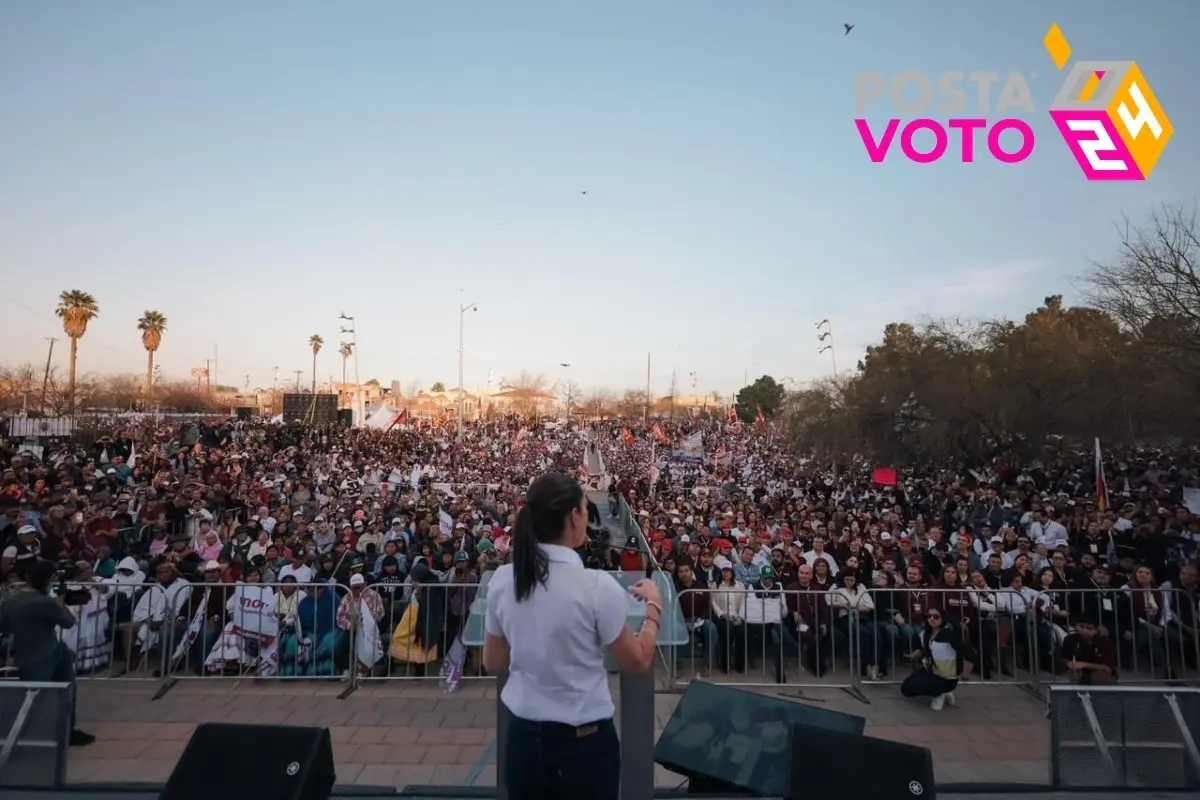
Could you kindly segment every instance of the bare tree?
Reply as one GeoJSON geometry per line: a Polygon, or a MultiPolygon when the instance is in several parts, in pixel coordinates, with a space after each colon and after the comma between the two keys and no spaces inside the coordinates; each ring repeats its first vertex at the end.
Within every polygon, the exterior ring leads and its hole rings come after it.
{"type": "Polygon", "coordinates": [[[568,418],[577,411],[583,397],[582,388],[574,381],[568,379],[558,387],[558,393],[564,406],[565,413],[568,418]]]}
{"type": "Polygon", "coordinates": [[[591,419],[601,419],[609,415],[615,404],[615,397],[611,391],[603,388],[597,388],[589,391],[582,399],[581,412],[591,419]]]}
{"type": "Polygon", "coordinates": [[[1116,258],[1110,262],[1094,262],[1085,276],[1088,286],[1085,297],[1091,305],[1105,312],[1121,326],[1139,338],[1150,354],[1161,356],[1163,364],[1195,371],[1200,353],[1200,233],[1197,228],[1196,206],[1164,205],[1139,224],[1124,218],[1120,227],[1121,243],[1116,258]],[[1180,355],[1189,356],[1180,363],[1180,355]]]}

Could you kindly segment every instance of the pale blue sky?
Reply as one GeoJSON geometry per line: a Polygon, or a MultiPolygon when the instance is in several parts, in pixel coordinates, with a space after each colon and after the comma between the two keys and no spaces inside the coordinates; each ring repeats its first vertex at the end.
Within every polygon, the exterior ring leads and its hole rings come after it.
{"type": "Polygon", "coordinates": [[[829,373],[830,363],[815,353],[814,322],[833,318],[841,370],[847,370],[888,321],[928,314],[1020,314],[1054,291],[1073,297],[1072,277],[1114,249],[1113,218],[1196,196],[1200,169],[1196,0],[949,2],[753,0],[418,2],[402,0],[255,0],[54,2],[0,0],[0,341],[6,363],[45,358],[45,336],[62,334],[51,312],[60,289],[79,288],[96,294],[103,312],[81,344],[81,370],[137,372],[145,361],[133,323],[144,308],[158,308],[171,320],[159,357],[167,375],[183,376],[218,348],[221,382],[271,384],[271,368],[309,370],[306,337],[317,331],[327,340],[317,379],[339,374],[338,311],[358,316],[363,378],[455,382],[459,295],[481,306],[467,321],[467,385],[527,370],[558,378],[565,360],[580,385],[620,388],[644,384],[646,351],[654,352],[655,391],[665,392],[673,368],[683,389],[734,391],[746,371],[805,379],[829,373]],[[954,70],[1025,73],[1036,105],[1036,153],[1023,165],[870,163],[853,127],[853,73],[954,70]],[[1040,42],[1056,19],[1081,59],[1137,59],[1176,127],[1176,134],[1149,182],[1087,183],[1044,112],[1063,81],[1040,42]]]}

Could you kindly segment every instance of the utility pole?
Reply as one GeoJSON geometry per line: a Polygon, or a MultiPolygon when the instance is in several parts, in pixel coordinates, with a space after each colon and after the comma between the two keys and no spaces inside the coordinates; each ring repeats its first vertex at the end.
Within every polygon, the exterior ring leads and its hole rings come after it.
{"type": "Polygon", "coordinates": [[[649,421],[652,403],[650,392],[651,390],[651,353],[648,352],[647,357],[646,384],[646,396],[645,421],[649,421]]]}
{"type": "Polygon", "coordinates": [[[296,393],[299,393],[300,389],[300,378],[303,370],[294,370],[295,376],[296,376],[295,389],[296,393]]]}
{"type": "Polygon", "coordinates": [[[670,402],[669,419],[673,422],[675,410],[675,403],[677,391],[677,380],[676,371],[673,370],[671,375],[670,392],[670,402]]]}
{"type": "Polygon", "coordinates": [[[206,392],[210,394],[212,393],[212,361],[206,358],[205,379],[205,384],[206,392]]]}
{"type": "Polygon", "coordinates": [[[44,374],[40,405],[42,413],[45,414],[47,410],[47,400],[48,382],[54,345],[57,340],[55,337],[45,337],[49,344],[48,354],[44,374]]]}
{"type": "Polygon", "coordinates": [[[458,442],[463,441],[464,435],[463,423],[464,411],[464,327],[465,313],[470,310],[478,312],[476,303],[464,304],[460,302],[458,360],[458,385],[457,408],[457,425],[456,438],[458,442]]]}

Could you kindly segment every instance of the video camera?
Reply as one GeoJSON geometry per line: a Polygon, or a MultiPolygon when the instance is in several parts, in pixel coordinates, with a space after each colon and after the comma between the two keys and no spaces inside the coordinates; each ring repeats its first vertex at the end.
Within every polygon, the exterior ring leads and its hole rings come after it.
{"type": "Polygon", "coordinates": [[[585,568],[592,569],[606,569],[610,567],[611,536],[607,528],[588,526],[588,540],[583,544],[578,552],[584,563],[585,568]]]}
{"type": "Polygon", "coordinates": [[[57,561],[57,583],[56,596],[63,598],[64,603],[69,606],[79,606],[87,604],[91,599],[91,594],[87,589],[79,588],[68,588],[68,582],[78,581],[78,570],[74,561],[67,559],[57,561]]]}

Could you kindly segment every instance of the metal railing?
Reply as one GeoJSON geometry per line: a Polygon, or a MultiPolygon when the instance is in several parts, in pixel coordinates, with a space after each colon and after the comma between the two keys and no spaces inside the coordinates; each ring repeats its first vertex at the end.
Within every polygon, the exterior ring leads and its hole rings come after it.
{"type": "MultiPolygon", "coordinates": [[[[1073,630],[1080,621],[1092,620],[1116,681],[1128,684],[1197,679],[1200,645],[1184,621],[1166,614],[1159,625],[1146,620],[1146,609],[1171,608],[1177,597],[1133,590],[1081,589],[1039,594],[987,589],[876,588],[852,599],[821,590],[782,589],[769,594],[743,587],[693,588],[681,589],[678,599],[691,634],[687,645],[660,645],[666,687],[675,690],[698,676],[717,683],[763,686],[783,684],[858,690],[867,685],[896,685],[912,673],[925,613],[936,607],[959,631],[972,654],[972,685],[1017,686],[1041,695],[1048,684],[1104,680],[1071,664],[1069,648],[1080,643],[1073,630]]],[[[78,623],[60,635],[74,653],[77,673],[81,679],[161,681],[166,689],[176,681],[250,677],[269,680],[345,680],[351,688],[365,682],[435,678],[452,673],[455,681],[486,679],[479,646],[464,645],[462,637],[481,586],[469,578],[417,587],[407,583],[378,583],[368,588],[368,604],[348,602],[349,590],[341,584],[242,583],[90,584],[91,600],[71,609],[78,623]]],[[[0,668],[9,662],[6,642],[0,640],[0,668]]]]}
{"type": "Polygon", "coordinates": [[[987,589],[871,588],[854,600],[824,590],[776,589],[765,602],[763,591],[739,586],[683,589],[679,597],[692,630],[692,641],[669,656],[670,680],[677,685],[697,676],[720,683],[752,685],[788,684],[846,688],[903,682],[918,647],[925,613],[936,608],[955,626],[972,652],[972,684],[1016,685],[1040,694],[1045,683],[1090,680],[1072,663],[1071,649],[1082,646],[1074,627],[1081,621],[1093,622],[1102,656],[1111,661],[1111,672],[1122,684],[1199,678],[1200,645],[1191,627],[1168,612],[1162,625],[1147,621],[1145,608],[1169,608],[1187,595],[1164,595],[1158,590],[1079,589],[1037,593],[987,589]]]}

